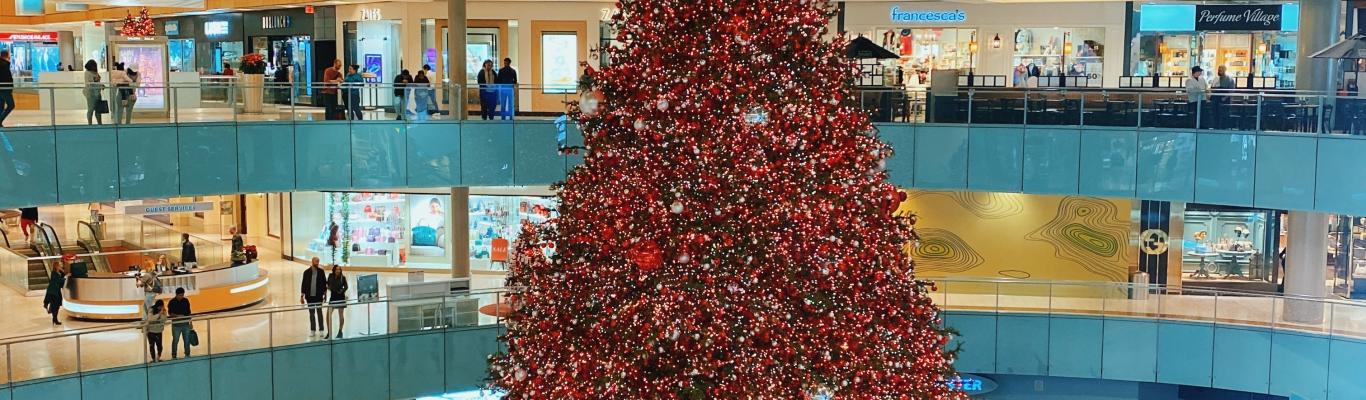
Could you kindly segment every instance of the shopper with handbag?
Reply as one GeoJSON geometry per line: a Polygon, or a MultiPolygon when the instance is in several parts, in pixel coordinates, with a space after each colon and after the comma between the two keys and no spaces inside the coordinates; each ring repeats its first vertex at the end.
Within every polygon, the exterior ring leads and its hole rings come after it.
{"type": "Polygon", "coordinates": [[[332,331],[332,315],[335,310],[339,318],[338,319],[336,339],[341,339],[343,336],[343,332],[345,321],[345,311],[349,286],[347,279],[343,274],[342,267],[338,264],[334,264],[331,273],[327,279],[327,285],[329,296],[329,306],[327,312],[327,333],[324,337],[324,339],[331,337],[332,331]]]}
{"type": "Polygon", "coordinates": [[[92,59],[87,61],[84,66],[84,76],[85,88],[83,93],[87,103],[87,122],[92,125],[96,123],[102,124],[102,114],[108,112],[108,104],[103,100],[102,95],[103,86],[96,61],[92,59]]]}
{"type": "Polygon", "coordinates": [[[113,123],[117,125],[123,123],[123,115],[128,112],[126,105],[127,96],[131,93],[131,80],[125,69],[125,64],[120,62],[114,62],[113,68],[110,72],[110,81],[114,88],[112,105],[113,123]]]}
{"type": "Polygon", "coordinates": [[[163,335],[165,325],[167,318],[162,300],[157,300],[152,306],[144,317],[144,324],[143,328],[147,339],[151,362],[159,362],[164,350],[163,335]]]}
{"type": "Polygon", "coordinates": [[[183,339],[185,357],[191,356],[191,346],[198,341],[191,338],[196,338],[190,318],[192,314],[190,302],[185,296],[185,289],[178,287],[175,292],[175,297],[170,300],[168,309],[170,318],[172,318],[172,359],[178,358],[178,348],[183,339]]]}

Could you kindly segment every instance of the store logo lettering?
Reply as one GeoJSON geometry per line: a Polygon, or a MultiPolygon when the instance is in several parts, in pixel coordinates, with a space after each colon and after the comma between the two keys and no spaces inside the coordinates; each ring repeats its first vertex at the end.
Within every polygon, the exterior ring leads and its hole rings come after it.
{"type": "Polygon", "coordinates": [[[1281,15],[1277,14],[1269,14],[1260,9],[1252,9],[1239,13],[1230,14],[1225,11],[1220,11],[1216,14],[1210,10],[1201,10],[1199,17],[1200,22],[1213,24],[1222,23],[1255,23],[1259,22],[1266,26],[1270,26],[1279,22],[1281,15]]]}
{"type": "Polygon", "coordinates": [[[277,29],[288,28],[293,24],[290,16],[261,16],[262,29],[277,29]]]}
{"type": "Polygon", "coordinates": [[[890,11],[890,17],[893,22],[916,23],[931,23],[962,22],[966,21],[967,17],[966,12],[961,10],[945,11],[909,10],[903,10],[898,6],[893,6],[890,11]]]}
{"type": "Polygon", "coordinates": [[[361,20],[364,21],[377,20],[381,20],[382,18],[380,9],[360,9],[361,16],[361,20]]]}

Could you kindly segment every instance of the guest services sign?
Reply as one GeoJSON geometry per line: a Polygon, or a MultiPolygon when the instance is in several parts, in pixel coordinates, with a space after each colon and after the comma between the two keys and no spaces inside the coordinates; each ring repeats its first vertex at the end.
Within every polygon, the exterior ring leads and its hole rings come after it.
{"type": "Polygon", "coordinates": [[[1196,31],[1278,31],[1282,29],[1283,6],[1278,4],[1270,5],[1196,5],[1196,31]]]}

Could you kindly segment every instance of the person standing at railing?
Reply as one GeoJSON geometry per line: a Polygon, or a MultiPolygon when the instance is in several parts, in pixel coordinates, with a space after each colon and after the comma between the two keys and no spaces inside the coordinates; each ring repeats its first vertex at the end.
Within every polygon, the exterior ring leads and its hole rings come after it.
{"type": "Polygon", "coordinates": [[[428,109],[427,113],[436,114],[440,113],[439,104],[435,89],[435,85],[430,82],[430,80],[433,80],[434,73],[431,66],[425,63],[422,67],[422,74],[426,76],[429,80],[429,85],[425,90],[427,93],[427,101],[426,105],[428,109]]]}
{"type": "Polygon", "coordinates": [[[335,310],[338,317],[337,331],[336,338],[340,340],[343,336],[343,332],[345,321],[345,311],[347,299],[346,293],[349,289],[349,285],[346,277],[344,276],[342,268],[339,264],[333,264],[331,273],[327,279],[327,285],[329,296],[329,304],[326,322],[327,328],[327,332],[323,339],[331,338],[332,332],[332,315],[335,310]]]}
{"type": "Polygon", "coordinates": [[[182,237],[181,262],[187,269],[196,267],[198,263],[195,245],[192,242],[188,233],[182,233],[182,237]]]}
{"type": "Polygon", "coordinates": [[[409,99],[408,90],[408,86],[413,82],[413,78],[408,69],[403,69],[394,79],[394,85],[393,94],[395,98],[394,110],[396,115],[396,120],[401,120],[405,119],[409,99]]]}
{"type": "Polygon", "coordinates": [[[364,84],[364,78],[360,71],[359,65],[353,64],[347,67],[347,73],[344,79],[346,89],[344,89],[346,106],[348,111],[348,115],[351,120],[362,120],[361,88],[364,84]]]}
{"type": "Polygon", "coordinates": [[[115,89],[113,95],[112,109],[113,123],[117,125],[123,122],[123,114],[127,112],[125,108],[127,92],[130,92],[130,85],[131,81],[124,68],[124,64],[120,62],[115,62],[111,71],[110,81],[115,89]]]}
{"type": "Polygon", "coordinates": [[[128,81],[126,88],[121,89],[120,93],[121,97],[121,107],[123,111],[121,124],[131,124],[134,108],[137,101],[137,90],[140,85],[140,74],[131,67],[126,67],[126,74],[128,81]]]}
{"type": "Polygon", "coordinates": [[[518,78],[516,70],[512,67],[510,58],[503,59],[503,67],[498,71],[496,81],[499,86],[499,102],[500,114],[505,120],[511,119],[515,116],[516,90],[518,83],[518,78]]]}
{"type": "Polygon", "coordinates": [[[342,63],[340,59],[335,59],[331,67],[327,68],[323,73],[322,103],[325,115],[325,119],[329,120],[344,119],[343,113],[338,104],[338,87],[342,81],[343,75],[341,71],[342,67],[342,63]]]}
{"type": "Polygon", "coordinates": [[[58,319],[58,315],[62,306],[63,300],[63,295],[62,291],[65,287],[69,269],[67,267],[75,258],[75,254],[67,253],[57,262],[53,266],[46,289],[43,304],[45,311],[51,315],[51,320],[53,325],[63,325],[58,319]]]}
{"type": "Polygon", "coordinates": [[[498,93],[496,88],[497,74],[493,68],[494,64],[492,60],[487,60],[483,62],[483,67],[480,71],[477,78],[481,108],[481,118],[484,120],[493,120],[497,105],[497,99],[498,93]]]}
{"type": "Polygon", "coordinates": [[[187,358],[191,356],[191,342],[190,337],[193,330],[190,318],[192,315],[191,305],[189,301],[185,296],[185,289],[182,287],[177,287],[175,293],[175,297],[170,300],[168,308],[170,318],[172,318],[172,359],[178,358],[178,346],[183,340],[184,348],[184,354],[187,358]]]}
{"type": "Polygon", "coordinates": [[[13,77],[10,52],[8,50],[0,51],[0,127],[3,127],[5,121],[15,108],[15,101],[13,95],[14,78],[13,77]]]}
{"type": "Polygon", "coordinates": [[[155,267],[143,271],[139,274],[135,282],[135,286],[143,289],[144,299],[144,311],[149,310],[156,299],[156,296],[163,292],[164,290],[155,267]]]}
{"type": "Polygon", "coordinates": [[[103,86],[101,82],[101,77],[98,71],[98,65],[94,59],[87,61],[84,66],[84,76],[85,88],[83,92],[87,105],[87,119],[88,125],[92,125],[96,123],[102,124],[102,114],[108,112],[107,105],[102,98],[102,94],[103,86]]]}
{"type": "Polygon", "coordinates": [[[1187,107],[1190,117],[1193,121],[1201,106],[1207,98],[1208,88],[1208,84],[1203,78],[1203,69],[1199,66],[1193,66],[1191,77],[1186,80],[1185,88],[1187,93],[1188,101],[1187,107]]]}
{"type": "Polygon", "coordinates": [[[431,82],[425,70],[419,70],[417,74],[413,79],[412,89],[407,92],[414,97],[414,109],[413,116],[418,121],[426,121],[430,113],[428,108],[431,101],[431,82]]]}
{"type": "Polygon", "coordinates": [[[326,272],[319,265],[321,260],[317,257],[312,257],[309,268],[302,274],[300,303],[308,306],[307,311],[309,315],[310,331],[310,336],[315,336],[323,331],[325,327],[325,322],[322,310],[320,308],[328,291],[326,272]]]}
{"type": "MultiPolygon", "coordinates": [[[[1227,118],[1227,105],[1229,101],[1229,96],[1215,96],[1210,99],[1212,113],[1214,117],[1213,123],[1209,125],[1216,129],[1223,128],[1227,118]]],[[[1222,91],[1229,91],[1236,88],[1236,83],[1235,79],[1227,74],[1227,66],[1221,65],[1216,68],[1216,76],[1211,83],[1216,94],[1222,91]]]]}
{"type": "Polygon", "coordinates": [[[162,300],[157,299],[143,319],[144,327],[144,331],[147,339],[151,362],[159,362],[161,356],[164,351],[163,337],[164,329],[167,318],[162,300]]]}

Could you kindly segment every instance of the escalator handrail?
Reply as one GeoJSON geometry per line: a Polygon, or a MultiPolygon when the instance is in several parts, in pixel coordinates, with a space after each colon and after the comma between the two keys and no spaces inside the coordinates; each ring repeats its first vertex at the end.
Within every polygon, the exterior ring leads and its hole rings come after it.
{"type": "Polygon", "coordinates": [[[89,235],[94,244],[95,249],[87,249],[97,253],[102,251],[102,245],[96,232],[92,224],[86,221],[77,221],[77,230],[78,228],[77,241],[81,241],[80,233],[83,226],[89,233],[89,235]]]}
{"type": "Polygon", "coordinates": [[[60,240],[53,227],[45,222],[39,221],[36,226],[41,234],[43,234],[44,238],[57,254],[52,255],[61,255],[62,247],[60,240]]]}

